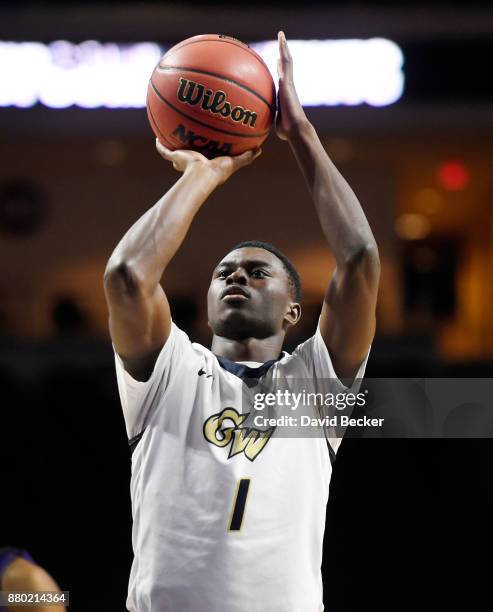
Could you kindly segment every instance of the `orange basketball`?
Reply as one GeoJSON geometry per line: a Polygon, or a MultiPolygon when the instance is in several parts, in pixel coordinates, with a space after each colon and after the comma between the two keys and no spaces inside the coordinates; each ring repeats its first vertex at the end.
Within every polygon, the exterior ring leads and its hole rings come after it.
{"type": "Polygon", "coordinates": [[[272,126],[275,114],[276,96],[274,83],[269,70],[261,57],[246,44],[234,38],[223,35],[210,34],[194,36],[174,46],[163,56],[154,70],[149,81],[147,97],[147,113],[152,128],[158,139],[168,148],[197,150],[210,158],[220,155],[236,155],[259,146],[267,137],[272,126]]]}

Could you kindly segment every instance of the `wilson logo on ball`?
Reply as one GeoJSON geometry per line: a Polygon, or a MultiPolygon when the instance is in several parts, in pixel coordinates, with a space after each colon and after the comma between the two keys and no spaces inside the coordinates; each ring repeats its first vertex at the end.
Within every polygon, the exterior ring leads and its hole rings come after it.
{"type": "Polygon", "coordinates": [[[257,113],[240,106],[236,106],[232,107],[231,103],[227,100],[227,94],[221,90],[214,91],[210,89],[206,89],[204,85],[185,78],[181,77],[179,81],[179,86],[177,92],[177,96],[180,101],[191,106],[196,106],[200,104],[201,108],[214,114],[218,114],[225,118],[230,117],[235,122],[254,128],[257,117],[257,113]]]}

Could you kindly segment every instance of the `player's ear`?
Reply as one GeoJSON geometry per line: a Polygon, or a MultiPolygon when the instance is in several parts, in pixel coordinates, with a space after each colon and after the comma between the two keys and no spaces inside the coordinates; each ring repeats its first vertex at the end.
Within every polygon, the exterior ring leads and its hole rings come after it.
{"type": "Polygon", "coordinates": [[[288,306],[285,316],[285,320],[287,321],[289,325],[296,325],[301,317],[301,308],[300,304],[295,302],[290,302],[288,306]]]}

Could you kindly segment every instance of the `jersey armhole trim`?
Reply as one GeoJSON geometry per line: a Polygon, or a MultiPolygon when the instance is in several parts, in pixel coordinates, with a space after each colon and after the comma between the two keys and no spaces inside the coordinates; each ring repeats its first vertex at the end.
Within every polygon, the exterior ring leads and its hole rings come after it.
{"type": "Polygon", "coordinates": [[[134,436],[128,440],[128,444],[130,449],[130,455],[132,456],[140,440],[144,434],[146,430],[145,428],[144,430],[135,436],[134,436]]]}
{"type": "Polygon", "coordinates": [[[334,450],[327,437],[325,437],[329,454],[329,458],[330,460],[331,466],[333,466],[336,459],[336,454],[334,450]]]}

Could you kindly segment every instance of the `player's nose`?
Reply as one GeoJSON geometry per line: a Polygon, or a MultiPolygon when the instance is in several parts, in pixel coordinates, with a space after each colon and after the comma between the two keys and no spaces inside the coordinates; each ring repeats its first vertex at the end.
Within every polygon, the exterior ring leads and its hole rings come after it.
{"type": "Polygon", "coordinates": [[[245,271],[241,267],[234,270],[230,273],[226,279],[227,284],[247,284],[247,276],[245,271]]]}

